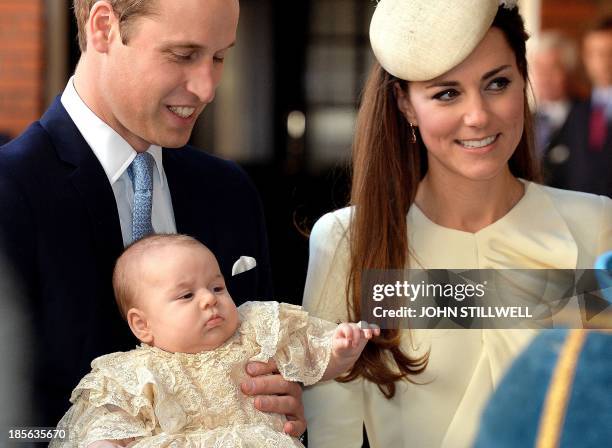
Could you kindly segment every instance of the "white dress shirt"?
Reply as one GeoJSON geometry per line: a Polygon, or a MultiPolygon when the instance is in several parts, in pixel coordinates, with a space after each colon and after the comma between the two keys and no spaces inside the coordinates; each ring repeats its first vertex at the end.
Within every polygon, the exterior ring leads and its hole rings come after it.
{"type": "MultiPolygon", "coordinates": [[[[92,112],[80,97],[75,88],[72,77],[68,82],[61,98],[62,103],[70,117],[101,164],[112,187],[117,206],[124,245],[125,246],[132,242],[133,185],[126,170],[138,153],[119,134],[92,112]]],[[[176,228],[169,187],[163,167],[162,154],[162,148],[156,145],[151,145],[147,151],[153,156],[157,168],[153,174],[152,224],[156,233],[176,233],[176,228]]]]}
{"type": "Polygon", "coordinates": [[[591,99],[593,104],[599,105],[604,107],[605,114],[608,121],[612,121],[612,85],[607,87],[603,87],[595,88],[592,93],[591,99]]]}
{"type": "Polygon", "coordinates": [[[563,100],[559,101],[543,102],[538,105],[538,113],[545,115],[548,119],[553,128],[556,130],[561,128],[565,122],[570,111],[571,105],[570,101],[563,100]]]}

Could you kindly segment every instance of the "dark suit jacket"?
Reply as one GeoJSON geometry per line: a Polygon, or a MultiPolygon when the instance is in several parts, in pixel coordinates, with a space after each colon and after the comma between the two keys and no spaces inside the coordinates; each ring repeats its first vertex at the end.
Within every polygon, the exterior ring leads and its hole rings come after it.
{"type": "Polygon", "coordinates": [[[543,160],[543,167],[548,184],[555,187],[604,195],[612,197],[612,127],[608,121],[607,137],[603,150],[596,152],[589,149],[589,128],[591,109],[590,101],[577,102],[574,106],[573,106],[563,127],[553,137],[543,160]],[[568,157],[561,161],[555,159],[560,150],[568,153],[568,157]]]}
{"type": "MultiPolygon", "coordinates": [[[[111,282],[113,266],[123,247],[117,208],[112,188],[100,164],[57,98],[41,120],[32,124],[22,135],[0,149],[0,243],[27,295],[35,332],[33,402],[38,416],[34,419],[37,425],[55,426],[69,406],[70,392],[87,371],[93,358],[106,353],[134,348],[137,342],[120,316],[114,301],[111,282]]],[[[187,146],[180,149],[163,149],[163,162],[170,190],[178,233],[190,234],[207,245],[217,257],[229,290],[237,305],[247,300],[270,299],[272,294],[267,238],[259,197],[245,173],[234,163],[216,158],[187,146]],[[243,254],[257,259],[257,268],[231,277],[232,265],[243,254]]]]}

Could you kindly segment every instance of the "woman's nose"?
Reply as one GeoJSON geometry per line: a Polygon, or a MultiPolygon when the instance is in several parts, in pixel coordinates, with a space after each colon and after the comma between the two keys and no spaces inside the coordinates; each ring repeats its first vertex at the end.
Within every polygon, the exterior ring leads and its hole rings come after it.
{"type": "Polygon", "coordinates": [[[467,104],[467,108],[464,114],[464,122],[467,126],[479,128],[484,128],[488,124],[489,114],[488,108],[486,103],[483,98],[479,94],[470,99],[467,104]]]}

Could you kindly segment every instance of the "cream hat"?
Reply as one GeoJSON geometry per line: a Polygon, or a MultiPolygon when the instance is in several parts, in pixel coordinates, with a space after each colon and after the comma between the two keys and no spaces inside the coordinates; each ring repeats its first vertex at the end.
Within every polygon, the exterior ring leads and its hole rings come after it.
{"type": "Polygon", "coordinates": [[[465,60],[483,38],[493,22],[500,4],[500,0],[379,0],[370,25],[370,39],[374,55],[385,70],[398,78],[410,81],[423,81],[432,79],[445,73],[465,60]]]}

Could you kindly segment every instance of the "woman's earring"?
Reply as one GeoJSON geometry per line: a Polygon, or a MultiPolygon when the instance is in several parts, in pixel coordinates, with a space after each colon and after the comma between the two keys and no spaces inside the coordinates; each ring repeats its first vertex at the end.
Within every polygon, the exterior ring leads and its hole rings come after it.
{"type": "Polygon", "coordinates": [[[417,143],[417,140],[415,130],[416,125],[414,125],[410,122],[409,121],[409,125],[411,133],[411,138],[410,142],[414,144],[415,143],[417,143]]]}

